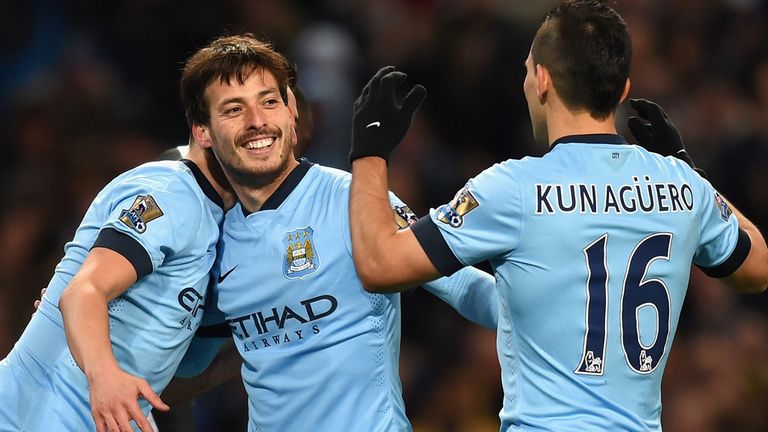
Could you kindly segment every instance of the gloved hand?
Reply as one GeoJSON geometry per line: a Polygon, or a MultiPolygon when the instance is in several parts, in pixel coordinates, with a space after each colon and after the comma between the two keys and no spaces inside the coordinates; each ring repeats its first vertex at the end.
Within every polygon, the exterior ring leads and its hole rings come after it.
{"type": "Polygon", "coordinates": [[[705,178],[707,174],[702,170],[697,168],[686,149],[682,138],[677,128],[669,119],[663,108],[654,102],[644,99],[630,99],[630,104],[640,117],[630,116],[627,123],[631,132],[641,146],[650,151],[666,156],[673,156],[683,161],[705,178]]]}
{"type": "Polygon", "coordinates": [[[411,124],[414,113],[422,103],[426,95],[426,89],[421,85],[415,85],[409,88],[402,85],[408,75],[398,71],[392,66],[387,66],[380,69],[365,86],[354,105],[352,141],[349,157],[350,163],[359,158],[369,156],[378,156],[388,161],[390,153],[400,142],[404,137],[411,124]]]}

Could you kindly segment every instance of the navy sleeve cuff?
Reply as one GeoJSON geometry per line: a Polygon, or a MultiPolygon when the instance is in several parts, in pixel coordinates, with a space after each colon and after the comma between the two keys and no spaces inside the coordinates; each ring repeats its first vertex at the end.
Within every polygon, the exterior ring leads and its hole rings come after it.
{"type": "Polygon", "coordinates": [[[225,323],[206,326],[201,326],[196,330],[195,336],[199,337],[208,338],[227,338],[232,336],[231,329],[229,325],[225,323]]]}
{"type": "Polygon", "coordinates": [[[741,265],[746,260],[751,248],[751,241],[747,233],[740,228],[739,229],[737,244],[729,258],[719,265],[715,267],[706,267],[698,266],[704,273],[711,277],[718,278],[722,278],[733,274],[741,265]]]}
{"type": "Polygon", "coordinates": [[[466,266],[459,261],[450,248],[432,219],[428,217],[425,217],[420,219],[411,226],[411,230],[434,266],[443,276],[449,276],[466,266]]]}
{"type": "Polygon", "coordinates": [[[125,257],[134,267],[137,274],[137,281],[153,271],[152,262],[148,253],[140,243],[133,238],[113,228],[105,228],[100,231],[95,242],[91,248],[99,247],[103,247],[114,251],[125,257]]]}

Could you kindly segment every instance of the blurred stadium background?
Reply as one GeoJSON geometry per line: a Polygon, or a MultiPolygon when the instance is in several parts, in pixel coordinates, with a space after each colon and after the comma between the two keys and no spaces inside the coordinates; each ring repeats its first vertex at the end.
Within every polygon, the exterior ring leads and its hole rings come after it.
{"type": "MultiPolygon", "coordinates": [[[[540,154],[545,150],[533,144],[522,89],[525,58],[535,29],[553,0],[222,0],[215,2],[144,0],[97,2],[82,0],[11,0],[0,15],[0,149],[0,199],[4,203],[0,212],[0,356],[5,356],[27,322],[40,289],[45,286],[62,251],[96,192],[117,174],[186,141],[187,129],[178,99],[179,69],[189,53],[219,34],[251,31],[269,40],[299,66],[299,81],[312,105],[316,126],[308,155],[312,161],[346,169],[352,102],[370,75],[382,65],[394,64],[428,87],[429,95],[405,141],[395,153],[391,174],[393,190],[419,214],[447,200],[470,177],[497,160],[540,154]]],[[[628,23],[634,42],[632,95],[658,100],[678,125],[697,164],[708,172],[713,183],[766,232],[768,221],[768,5],[760,0],[623,0],[614,4],[628,23]]],[[[666,431],[768,431],[768,302],[766,296],[741,297],[694,270],[683,316],[664,380],[664,426],[666,431]]],[[[402,373],[407,408],[417,432],[478,432],[498,430],[497,413],[502,400],[493,334],[467,322],[430,295],[418,290],[404,294],[402,373]]],[[[197,401],[191,416],[199,431],[235,430],[244,413],[241,385],[236,381],[197,401]]],[[[627,112],[619,113],[622,126],[627,112]]]]}

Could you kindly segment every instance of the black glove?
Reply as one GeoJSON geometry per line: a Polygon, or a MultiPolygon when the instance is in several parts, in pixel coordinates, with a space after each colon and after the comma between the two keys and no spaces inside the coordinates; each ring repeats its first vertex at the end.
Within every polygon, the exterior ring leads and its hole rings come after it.
{"type": "Polygon", "coordinates": [[[393,66],[387,66],[380,69],[365,86],[354,105],[352,141],[349,157],[350,163],[359,158],[369,156],[381,157],[387,161],[391,152],[400,142],[404,137],[411,124],[414,113],[422,103],[426,95],[426,89],[421,85],[415,85],[409,88],[402,85],[407,77],[404,73],[396,71],[393,66]]]}
{"type": "Polygon", "coordinates": [[[631,132],[641,146],[650,151],[666,156],[673,156],[683,161],[705,178],[707,174],[701,169],[697,168],[686,149],[681,136],[677,128],[669,119],[662,107],[656,103],[645,99],[630,99],[630,105],[638,113],[639,117],[629,117],[627,124],[631,132]]]}

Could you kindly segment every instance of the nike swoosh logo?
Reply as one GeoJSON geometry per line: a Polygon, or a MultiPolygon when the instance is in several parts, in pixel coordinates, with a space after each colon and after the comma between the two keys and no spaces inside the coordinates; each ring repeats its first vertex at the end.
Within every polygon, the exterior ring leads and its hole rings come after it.
{"type": "Polygon", "coordinates": [[[226,272],[218,276],[218,283],[220,284],[235,270],[238,266],[239,265],[235,265],[235,266],[226,272]]]}
{"type": "Polygon", "coordinates": [[[380,127],[381,125],[381,124],[378,120],[367,125],[365,128],[376,127],[380,127]]]}

